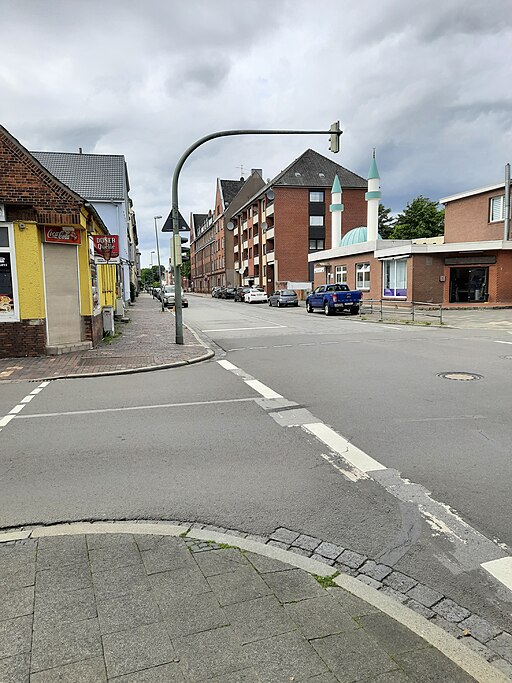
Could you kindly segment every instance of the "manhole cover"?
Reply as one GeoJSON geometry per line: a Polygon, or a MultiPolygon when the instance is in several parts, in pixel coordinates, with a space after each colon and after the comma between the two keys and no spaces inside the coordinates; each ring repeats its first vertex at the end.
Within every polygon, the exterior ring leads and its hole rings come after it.
{"type": "Polygon", "coordinates": [[[482,379],[482,375],[477,374],[473,373],[461,372],[448,372],[444,373],[439,373],[439,377],[451,380],[460,381],[470,381],[482,379]]]}

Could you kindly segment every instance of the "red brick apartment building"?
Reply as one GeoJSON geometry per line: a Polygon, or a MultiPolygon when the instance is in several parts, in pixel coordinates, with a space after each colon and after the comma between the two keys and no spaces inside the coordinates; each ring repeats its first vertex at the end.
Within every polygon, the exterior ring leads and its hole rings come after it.
{"type": "Polygon", "coordinates": [[[190,256],[191,260],[191,280],[193,290],[199,292],[210,292],[214,286],[233,286],[237,283],[234,268],[234,260],[232,220],[233,212],[260,188],[264,184],[261,169],[252,169],[251,174],[248,179],[233,180],[217,179],[216,187],[215,208],[206,214],[200,214],[192,213],[190,218],[191,234],[190,256]]]}
{"type": "Polygon", "coordinates": [[[337,174],[341,183],[345,205],[344,219],[347,230],[363,224],[366,216],[365,192],[367,188],[366,180],[316,152],[309,149],[269,182],[263,185],[237,209],[232,211],[235,285],[262,285],[268,293],[277,288],[310,289],[313,278],[313,264],[308,264],[308,255],[331,247],[331,217],[329,209],[331,198],[331,187],[337,174]]]}
{"type": "Polygon", "coordinates": [[[363,298],[440,303],[448,307],[512,306],[512,241],[504,238],[504,182],[491,186],[468,191],[442,198],[439,202],[445,205],[445,237],[409,241],[405,240],[396,241],[376,239],[368,242],[366,226],[344,233],[339,247],[320,252],[309,257],[314,270],[314,287],[330,282],[346,282],[351,289],[363,290],[363,298]]]}

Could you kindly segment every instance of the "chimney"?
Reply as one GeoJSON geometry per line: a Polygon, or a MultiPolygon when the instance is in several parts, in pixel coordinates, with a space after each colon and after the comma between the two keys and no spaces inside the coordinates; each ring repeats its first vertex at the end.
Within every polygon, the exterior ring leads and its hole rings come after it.
{"type": "Polygon", "coordinates": [[[82,154],[83,152],[82,147],[79,147],[79,151],[78,149],[79,154],[82,154]]]}
{"type": "Polygon", "coordinates": [[[261,177],[263,176],[262,169],[257,168],[253,168],[252,170],[251,168],[251,175],[255,173],[259,174],[261,177]]]}
{"type": "Polygon", "coordinates": [[[380,188],[380,179],[375,158],[375,150],[374,148],[372,160],[368,175],[368,192],[364,195],[367,202],[367,242],[376,242],[378,238],[378,212],[381,195],[380,188]]]}

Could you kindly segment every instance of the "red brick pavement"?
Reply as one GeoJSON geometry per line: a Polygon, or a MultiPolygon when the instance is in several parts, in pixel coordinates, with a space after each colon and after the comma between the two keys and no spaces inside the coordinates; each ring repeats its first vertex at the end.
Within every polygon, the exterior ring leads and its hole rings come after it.
{"type": "Polygon", "coordinates": [[[188,328],[184,328],[184,345],[175,345],[175,318],[169,311],[162,312],[159,301],[144,293],[138,297],[134,306],[128,309],[130,323],[117,323],[116,328],[122,335],[104,343],[95,349],[56,356],[48,356],[32,358],[20,358],[0,359],[0,380],[37,380],[76,376],[87,376],[101,374],[116,374],[189,362],[204,356],[208,351],[188,328]]]}

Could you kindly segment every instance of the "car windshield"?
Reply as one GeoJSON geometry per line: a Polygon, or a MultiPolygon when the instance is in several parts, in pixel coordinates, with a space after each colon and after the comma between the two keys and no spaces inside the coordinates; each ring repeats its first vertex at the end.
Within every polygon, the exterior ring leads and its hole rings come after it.
{"type": "Polygon", "coordinates": [[[295,291],[291,290],[284,290],[282,293],[283,296],[296,296],[295,291]]]}
{"type": "Polygon", "coordinates": [[[173,285],[171,286],[165,286],[164,289],[165,294],[174,294],[175,292],[175,286],[173,285]]]}
{"type": "Polygon", "coordinates": [[[337,283],[337,284],[330,285],[325,289],[328,291],[336,291],[334,292],[343,291],[350,291],[348,285],[344,284],[337,283]]]}

